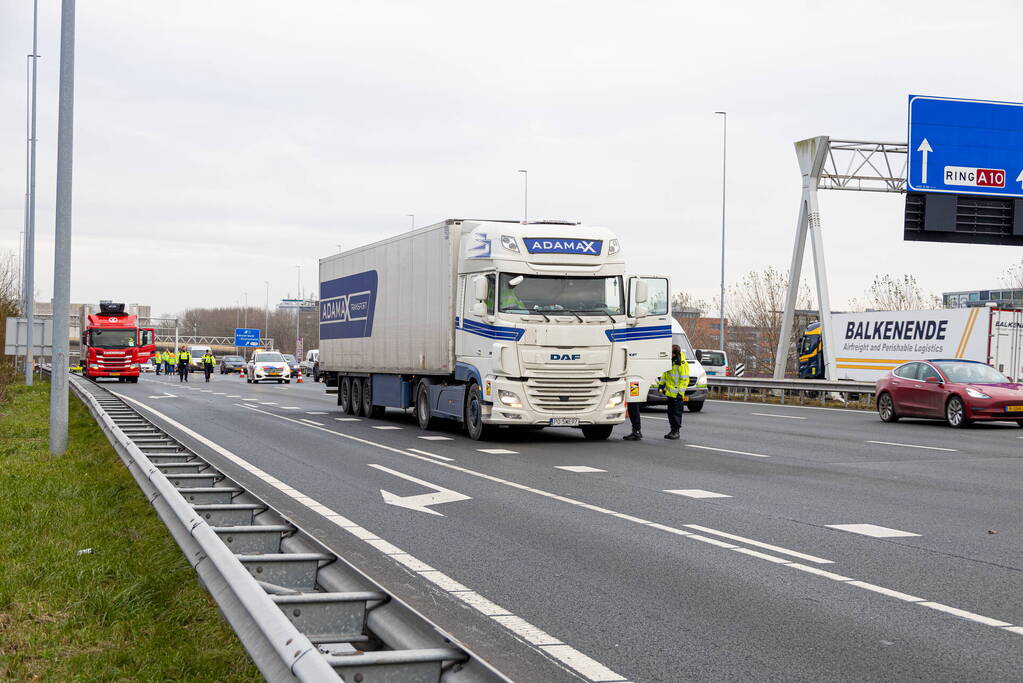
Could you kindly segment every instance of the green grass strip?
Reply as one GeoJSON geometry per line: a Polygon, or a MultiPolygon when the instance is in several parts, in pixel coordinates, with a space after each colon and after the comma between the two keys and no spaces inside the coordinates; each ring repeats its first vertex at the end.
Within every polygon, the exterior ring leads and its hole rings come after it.
{"type": "Polygon", "coordinates": [[[54,458],[47,453],[49,384],[41,381],[32,387],[10,386],[8,402],[0,406],[0,680],[168,681],[261,681],[259,674],[170,535],[84,406],[73,395],[70,400],[70,434],[67,455],[54,458]]]}

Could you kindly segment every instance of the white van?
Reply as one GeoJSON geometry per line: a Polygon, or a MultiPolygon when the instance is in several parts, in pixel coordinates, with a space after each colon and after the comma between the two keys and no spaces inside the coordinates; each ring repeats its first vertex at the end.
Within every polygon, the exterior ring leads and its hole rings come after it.
{"type": "Polygon", "coordinates": [[[698,352],[701,363],[706,370],[708,375],[715,376],[727,376],[731,374],[731,371],[726,351],[717,349],[700,349],[698,352]]]}
{"type": "Polygon", "coordinates": [[[311,375],[314,377],[314,381],[319,381],[319,349],[311,349],[306,352],[305,359],[300,362],[300,371],[306,375],[311,375]]]}
{"type": "Polygon", "coordinates": [[[191,370],[198,371],[202,371],[202,356],[207,353],[212,353],[211,347],[204,345],[193,345],[188,347],[188,351],[191,357],[190,356],[189,366],[191,370]]]}
{"type": "MultiPolygon", "coordinates": [[[[703,408],[708,394],[707,377],[708,373],[699,360],[684,330],[676,319],[671,318],[672,344],[680,346],[690,368],[690,382],[685,392],[685,405],[692,412],[700,412],[703,408]]],[[[657,378],[652,378],[647,398],[646,405],[662,405],[667,402],[667,398],[657,387],[657,378]]],[[[665,370],[669,369],[666,365],[665,370]]]]}

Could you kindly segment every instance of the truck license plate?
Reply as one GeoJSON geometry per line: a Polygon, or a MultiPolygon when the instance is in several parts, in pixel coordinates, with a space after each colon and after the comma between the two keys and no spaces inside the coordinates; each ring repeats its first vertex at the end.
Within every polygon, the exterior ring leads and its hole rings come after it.
{"type": "Polygon", "coordinates": [[[119,376],[120,374],[121,373],[111,372],[113,373],[109,373],[109,376],[119,376]]]}
{"type": "Polygon", "coordinates": [[[1011,405],[1006,407],[1006,412],[1023,412],[1023,405],[1011,405]]]}
{"type": "Polygon", "coordinates": [[[579,418],[559,417],[551,418],[549,422],[550,426],[579,426],[579,418]]]}

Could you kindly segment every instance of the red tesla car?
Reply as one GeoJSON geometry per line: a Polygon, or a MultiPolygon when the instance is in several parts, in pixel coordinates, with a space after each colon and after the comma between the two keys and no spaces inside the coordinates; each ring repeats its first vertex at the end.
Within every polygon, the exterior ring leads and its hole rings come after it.
{"type": "Polygon", "coordinates": [[[883,422],[894,422],[903,417],[943,419],[952,427],[964,427],[974,421],[1014,421],[1023,428],[1023,384],[1011,381],[989,365],[975,361],[952,359],[937,359],[919,362],[908,362],[897,367],[876,383],[876,407],[883,422]]]}

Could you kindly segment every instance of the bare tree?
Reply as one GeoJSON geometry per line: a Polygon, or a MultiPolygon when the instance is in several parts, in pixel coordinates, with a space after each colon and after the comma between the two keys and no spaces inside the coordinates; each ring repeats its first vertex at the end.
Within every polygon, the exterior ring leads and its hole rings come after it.
{"type": "Polygon", "coordinates": [[[673,312],[688,310],[699,310],[701,315],[708,310],[708,304],[703,300],[697,298],[687,292],[679,291],[674,294],[671,299],[671,307],[673,312]]]}
{"type": "Polygon", "coordinates": [[[850,302],[854,310],[863,310],[867,309],[887,311],[916,310],[942,308],[941,298],[932,293],[924,292],[919,285],[915,276],[908,274],[900,276],[893,276],[889,274],[880,274],[875,276],[873,283],[865,292],[865,299],[862,304],[855,299],[850,302]]]}
{"type": "Polygon", "coordinates": [[[1009,266],[1003,272],[1000,279],[1006,287],[1016,289],[1023,289],[1023,258],[1021,260],[1009,266]]]}
{"type": "MultiPolygon", "coordinates": [[[[19,315],[19,287],[20,273],[15,252],[3,249],[0,253],[0,345],[5,344],[6,321],[8,317],[19,315]]],[[[16,374],[12,358],[3,356],[0,360],[0,403],[6,402],[7,386],[14,381],[16,374]]]]}
{"type": "MultiPolygon", "coordinates": [[[[726,330],[727,347],[733,363],[744,362],[752,373],[765,374],[773,367],[775,351],[777,347],[788,284],[788,274],[770,267],[764,270],[748,272],[738,283],[729,288],[726,304],[728,323],[726,330]]],[[[812,309],[815,304],[805,280],[800,287],[797,299],[797,309],[812,309]]],[[[799,325],[794,325],[790,345],[790,366],[794,364],[795,343],[802,331],[799,325]]]]}

